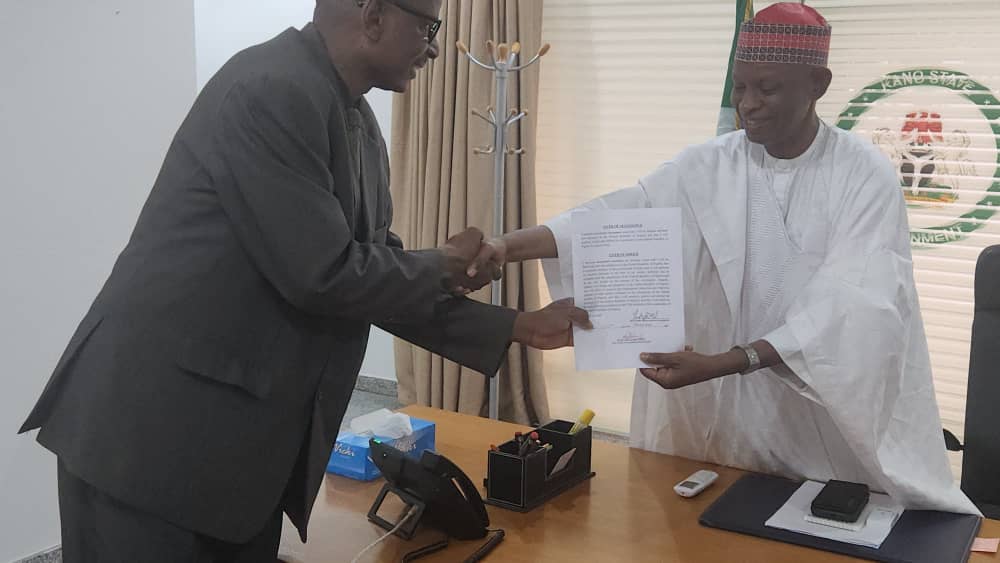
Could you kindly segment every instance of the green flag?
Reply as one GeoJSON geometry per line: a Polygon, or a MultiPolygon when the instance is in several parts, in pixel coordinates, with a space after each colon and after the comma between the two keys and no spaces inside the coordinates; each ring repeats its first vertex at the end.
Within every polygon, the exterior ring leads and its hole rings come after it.
{"type": "Polygon", "coordinates": [[[732,86],[732,76],[734,59],[740,28],[743,22],[754,17],[753,0],[736,0],[736,24],[733,37],[723,95],[717,127],[717,136],[740,129],[735,109],[732,105],[730,97],[732,86]]]}

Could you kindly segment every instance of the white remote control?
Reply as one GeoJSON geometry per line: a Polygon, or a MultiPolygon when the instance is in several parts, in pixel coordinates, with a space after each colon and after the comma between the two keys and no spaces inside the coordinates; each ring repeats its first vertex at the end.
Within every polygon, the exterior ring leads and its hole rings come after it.
{"type": "Polygon", "coordinates": [[[674,486],[674,491],[679,495],[686,498],[693,497],[697,495],[710,485],[718,478],[718,474],[712,471],[706,470],[701,470],[696,472],[681,482],[674,486]]]}

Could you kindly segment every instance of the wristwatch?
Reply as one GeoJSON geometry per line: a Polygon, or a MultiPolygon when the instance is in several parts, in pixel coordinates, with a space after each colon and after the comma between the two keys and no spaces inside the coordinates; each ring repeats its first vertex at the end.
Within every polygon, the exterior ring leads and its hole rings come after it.
{"type": "Polygon", "coordinates": [[[750,344],[746,345],[739,345],[734,347],[733,349],[741,349],[745,354],[749,363],[746,368],[739,372],[739,374],[748,374],[757,370],[760,369],[761,365],[759,354],[757,352],[750,344]]]}

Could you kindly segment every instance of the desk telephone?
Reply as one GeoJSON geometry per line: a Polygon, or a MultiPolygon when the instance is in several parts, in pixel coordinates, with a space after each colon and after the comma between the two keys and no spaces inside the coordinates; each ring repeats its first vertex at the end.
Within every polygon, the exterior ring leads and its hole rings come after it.
{"type": "MultiPolygon", "coordinates": [[[[470,540],[484,538],[492,531],[495,535],[466,561],[475,561],[484,556],[504,538],[503,530],[489,530],[489,518],[480,493],[466,474],[450,460],[436,452],[428,450],[423,452],[419,460],[410,457],[399,450],[374,438],[370,442],[371,458],[387,480],[368,513],[368,519],[386,530],[394,530],[399,524],[389,522],[377,514],[388,493],[396,494],[405,504],[404,514],[414,511],[409,519],[395,532],[399,537],[410,540],[421,522],[455,539],[470,540]]],[[[403,560],[408,561],[444,548],[448,545],[447,539],[414,552],[403,560]]]]}
{"type": "MultiPolygon", "coordinates": [[[[418,506],[418,512],[412,520],[415,524],[402,535],[406,539],[412,537],[416,521],[422,517],[426,524],[445,533],[454,538],[463,540],[478,539],[486,536],[489,518],[479,492],[466,474],[447,458],[433,451],[424,451],[419,461],[396,449],[373,438],[370,443],[372,459],[387,481],[376,501],[382,500],[389,491],[397,494],[409,507],[418,506]]],[[[387,530],[394,526],[374,514],[374,509],[368,517],[387,530]]]]}

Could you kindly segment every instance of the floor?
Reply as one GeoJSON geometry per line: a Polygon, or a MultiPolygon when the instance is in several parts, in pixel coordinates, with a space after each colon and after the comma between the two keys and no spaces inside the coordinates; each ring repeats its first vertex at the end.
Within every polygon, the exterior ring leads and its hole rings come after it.
{"type": "Polygon", "coordinates": [[[373,392],[356,389],[353,394],[346,413],[341,425],[341,430],[346,429],[353,418],[383,408],[394,410],[400,406],[395,396],[390,396],[373,392]]]}

